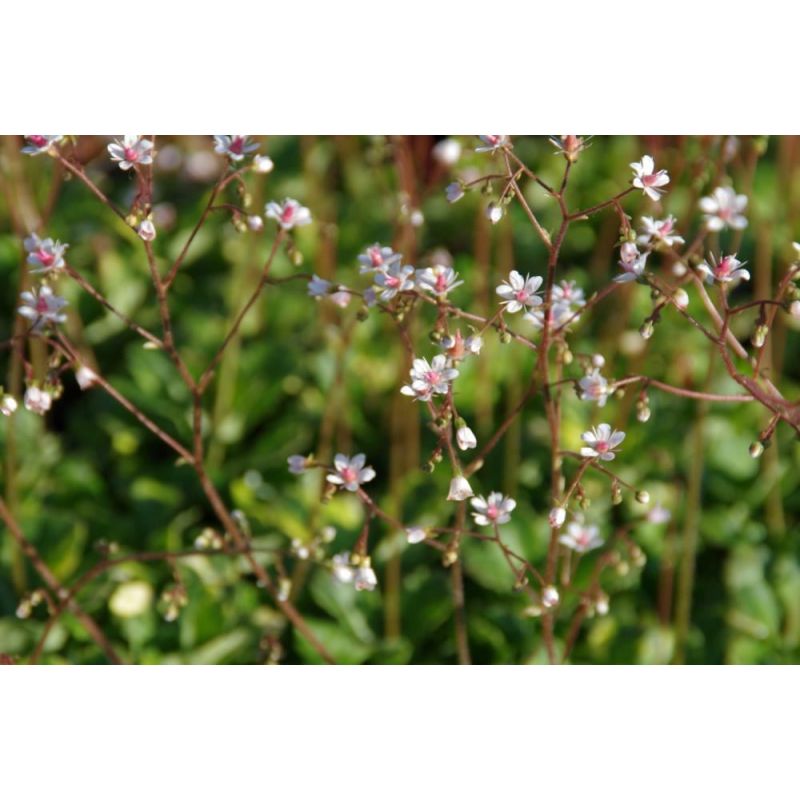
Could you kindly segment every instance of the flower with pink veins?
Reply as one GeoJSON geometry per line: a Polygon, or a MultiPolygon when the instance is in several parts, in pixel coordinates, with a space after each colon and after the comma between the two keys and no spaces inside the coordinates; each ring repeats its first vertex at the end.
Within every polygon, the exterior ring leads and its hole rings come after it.
{"type": "Polygon", "coordinates": [[[621,431],[614,431],[608,423],[602,423],[581,435],[581,439],[587,446],[581,448],[580,455],[586,458],[598,458],[603,461],[609,461],[615,458],[614,450],[621,444],[625,437],[625,433],[621,431]]]}
{"type": "Polygon", "coordinates": [[[634,187],[642,189],[645,194],[652,200],[657,201],[664,190],[661,188],[670,182],[669,176],[666,170],[653,171],[655,167],[653,158],[648,155],[644,155],[640,162],[634,162],[629,165],[635,174],[632,183],[634,187]]]}
{"type": "Polygon", "coordinates": [[[265,216],[276,220],[283,230],[290,230],[295,227],[305,226],[312,222],[312,218],[309,209],[303,206],[297,201],[287,197],[282,203],[271,201],[265,207],[265,216]]]}
{"type": "Polygon", "coordinates": [[[459,374],[458,370],[450,366],[447,357],[442,354],[434,356],[430,363],[425,358],[414,358],[410,372],[411,384],[402,388],[401,393],[422,400],[430,399],[432,394],[447,394],[451,383],[459,374]]]}
{"type": "Polygon", "coordinates": [[[69,246],[51,238],[41,239],[37,234],[33,233],[24,240],[24,246],[27,252],[27,263],[38,269],[30,269],[31,273],[41,273],[55,271],[61,269],[65,266],[64,255],[69,246]]]}
{"type": "Polygon", "coordinates": [[[485,500],[483,496],[473,497],[470,502],[475,511],[471,513],[477,525],[488,526],[507,523],[510,519],[511,513],[516,506],[516,501],[510,497],[505,496],[499,492],[492,492],[485,500]]]}
{"type": "Polygon", "coordinates": [[[614,282],[621,283],[631,282],[636,280],[643,274],[648,253],[640,253],[635,243],[631,242],[626,242],[621,245],[620,252],[620,258],[618,263],[623,273],[614,278],[614,282]]]}
{"type": "Polygon", "coordinates": [[[496,294],[502,298],[502,303],[508,313],[516,313],[524,308],[528,310],[542,304],[542,298],[536,293],[544,281],[542,277],[526,275],[525,279],[518,271],[512,270],[509,274],[509,278],[496,288],[496,294]]]}
{"type": "Polygon", "coordinates": [[[441,264],[437,264],[432,267],[421,270],[417,270],[416,276],[416,280],[418,287],[424,289],[441,298],[446,297],[449,292],[463,284],[463,281],[458,280],[458,275],[452,267],[441,264]]]}
{"type": "Polygon", "coordinates": [[[707,283],[712,283],[715,281],[721,284],[729,283],[740,279],[745,280],[750,280],[750,273],[743,266],[745,262],[741,262],[737,259],[735,254],[721,257],[718,262],[712,253],[709,258],[710,264],[704,261],[697,268],[707,283]]]}
{"type": "Polygon", "coordinates": [[[244,135],[216,135],[213,137],[215,144],[214,149],[218,154],[226,156],[233,162],[238,162],[244,159],[246,155],[256,151],[259,147],[259,144],[250,142],[248,136],[244,135]]]}
{"type": "Polygon", "coordinates": [[[326,476],[327,482],[342,487],[351,492],[356,492],[361,484],[373,480],[376,474],[374,468],[365,465],[366,457],[362,452],[350,458],[340,453],[335,456],[334,461],[335,471],[326,476]]]}
{"type": "Polygon", "coordinates": [[[650,244],[652,241],[663,242],[666,246],[671,247],[675,244],[683,244],[684,240],[681,236],[675,233],[676,218],[670,214],[666,219],[660,220],[647,216],[641,218],[643,229],[637,240],[639,244],[644,245],[650,244]]]}
{"type": "Polygon", "coordinates": [[[488,152],[494,152],[500,149],[510,146],[510,139],[508,135],[480,135],[479,138],[484,143],[480,146],[475,148],[475,151],[479,153],[488,152]]]}
{"type": "Polygon", "coordinates": [[[587,525],[582,522],[575,521],[568,524],[566,532],[559,537],[559,542],[566,547],[578,553],[585,553],[602,546],[604,541],[600,535],[598,526],[594,525],[587,525]]]}
{"type": "Polygon", "coordinates": [[[720,231],[728,227],[737,230],[744,229],[749,224],[744,214],[748,204],[748,199],[746,195],[738,194],[730,187],[719,187],[713,190],[711,196],[702,198],[699,202],[700,209],[704,214],[704,220],[706,227],[709,231],[720,231]]]}
{"type": "Polygon", "coordinates": [[[375,284],[383,290],[380,293],[380,300],[387,301],[394,297],[400,292],[409,291],[414,288],[414,278],[415,270],[413,266],[409,265],[401,265],[400,261],[395,261],[384,271],[377,271],[375,275],[375,284]]]}
{"type": "Polygon", "coordinates": [[[358,261],[360,265],[360,273],[365,274],[385,270],[388,266],[401,260],[401,254],[393,252],[393,248],[376,243],[364,249],[366,250],[358,256],[358,261]]]}
{"type": "Polygon", "coordinates": [[[58,143],[64,138],[63,135],[24,135],[26,145],[22,148],[21,153],[34,156],[49,152],[52,146],[58,143]]]}
{"type": "Polygon", "coordinates": [[[19,314],[34,321],[33,331],[38,331],[45,323],[63,323],[66,319],[66,315],[62,313],[62,309],[69,303],[63,298],[54,294],[49,286],[44,285],[38,290],[26,291],[21,293],[23,305],[18,308],[19,314]]]}
{"type": "Polygon", "coordinates": [[[118,162],[121,170],[126,171],[137,165],[146,165],[151,164],[153,160],[152,154],[153,142],[137,135],[125,135],[122,140],[117,140],[106,147],[113,162],[118,162]]]}

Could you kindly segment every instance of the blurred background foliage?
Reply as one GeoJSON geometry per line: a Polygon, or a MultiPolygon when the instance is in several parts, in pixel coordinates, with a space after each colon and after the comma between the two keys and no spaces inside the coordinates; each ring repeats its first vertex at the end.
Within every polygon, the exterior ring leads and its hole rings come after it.
{"type": "MultiPolygon", "coordinates": [[[[800,661],[800,449],[790,431],[780,428],[771,447],[756,461],[747,450],[769,418],[757,404],[705,404],[651,391],[651,420],[636,422],[636,391],[614,397],[602,411],[565,394],[562,447],[576,449],[585,426],[605,420],[629,433],[614,467],[673,513],[668,525],[649,525],[632,497],[612,507],[607,480],[588,479],[589,517],[606,535],[628,523],[647,563],[605,572],[602,585],[611,598],[609,614],[587,619],[571,659],[575,663],[783,663],[800,661]],[[686,570],[694,570],[689,629],[676,626],[675,609],[686,570]]],[[[357,302],[344,309],[308,298],[303,280],[268,287],[223,360],[205,406],[209,470],[224,497],[247,517],[257,546],[288,550],[291,539],[310,543],[327,524],[338,531],[329,553],[350,549],[362,526],[362,508],[349,493],[320,503],[320,475],[290,476],[285,461],[291,453],[365,453],[378,474],[369,491],[385,509],[411,524],[449,524],[446,464],[431,476],[420,471],[434,441],[417,406],[397,392],[409,367],[390,318],[374,312],[359,322],[357,302]]],[[[484,215],[488,198],[475,191],[453,206],[443,196],[452,176],[494,171],[492,159],[473,153],[474,137],[457,137],[464,149],[457,166],[442,165],[432,154],[438,137],[257,137],[275,172],[245,178],[253,214],[268,200],[295,197],[312,210],[314,224],[295,233],[301,266],[281,252],[272,271],[276,278],[307,271],[364,289],[355,256],[373,241],[392,244],[417,266],[430,264],[435,250],[446,249],[465,283],[451,298],[468,311],[492,313],[495,286],[512,268],[543,275],[545,251],[517,204],[496,227],[484,215]]],[[[0,420],[3,496],[60,581],[68,585],[101,559],[108,543],[125,552],[189,549],[204,528],[218,525],[189,468],[176,465],[174,455],[100,389],[82,392],[68,375],[64,394],[44,420],[24,411],[0,420]]],[[[89,583],[79,597],[117,646],[135,663],[317,663],[317,655],[291,631],[234,556],[198,556],[169,563],[123,563],[89,583]],[[182,582],[189,601],[175,620],[166,620],[163,592],[182,582]]],[[[647,151],[673,176],[662,206],[690,242],[700,223],[696,200],[723,181],[750,196],[749,225],[740,243],[726,233],[708,242],[713,250],[736,248],[755,274],[735,298],[765,297],[785,271],[798,230],[800,148],[795,138],[657,137],[595,137],[573,170],[568,197],[571,210],[605,200],[628,185],[631,163],[647,151]]],[[[438,553],[375,522],[370,542],[380,586],[371,594],[337,584],[325,568],[283,556],[296,604],[337,660],[346,663],[454,663],[456,654],[449,575],[438,553]]],[[[0,304],[0,340],[12,335],[18,294],[26,281],[21,237],[44,215],[42,233],[69,242],[68,262],[138,323],[159,332],[159,317],[140,241],[76,180],[69,180],[51,159],[19,156],[20,138],[0,139],[0,304]]],[[[215,212],[193,246],[170,295],[178,345],[195,375],[208,363],[255,282],[274,237],[271,223],[261,232],[237,231],[228,212],[215,212]]],[[[700,333],[675,314],[666,313],[648,343],[636,331],[652,305],[646,288],[633,284],[614,294],[575,329],[570,342],[574,353],[603,353],[608,376],[645,373],[675,385],[737,393],[700,333]]],[[[153,351],[67,278],[60,285],[71,305],[66,329],[90,364],[180,441],[190,441],[190,397],[164,353],[153,351]]],[[[541,621],[528,615],[505,562],[494,546],[467,540],[464,549],[468,630],[475,663],[543,663],[541,621]]],[[[547,550],[549,449],[541,402],[535,399],[472,481],[477,492],[501,490],[517,498],[518,507],[503,533],[509,544],[537,565],[547,550]]],[[[164,269],[177,256],[225,164],[213,153],[210,136],[157,137],[154,248],[164,269]]],[[[526,389],[533,355],[488,333],[483,355],[466,363],[457,384],[459,408],[481,440],[488,437],[526,389]]],[[[24,660],[36,645],[48,617],[40,605],[25,620],[16,617],[20,600],[40,582],[4,532],[0,536],[0,651],[24,660]]],[[[619,220],[611,210],[571,227],[558,271],[592,294],[614,276],[619,220]]],[[[105,157],[106,137],[81,137],[76,147],[92,178],[121,206],[130,207],[136,183],[105,157]]],[[[74,619],[64,614],[47,639],[44,663],[102,663],[103,655],[74,619]]],[[[798,396],[798,323],[781,313],[769,345],[773,376],[787,397],[798,396]]],[[[517,137],[514,151],[550,183],[559,182],[564,164],[545,137],[517,137]]],[[[430,357],[433,313],[425,308],[412,323],[417,352],[430,357]]],[[[525,194],[547,228],[557,225],[557,207],[529,184],[525,194]]],[[[0,356],[4,385],[19,394],[20,378],[7,351],[0,356]]],[[[635,222],[655,207],[637,192],[623,202],[635,222]]],[[[755,317],[739,316],[735,333],[747,344],[755,317]]],[[[577,577],[586,581],[595,556],[588,555],[577,577]]],[[[703,319],[700,301],[690,287],[691,311],[703,319]]],[[[244,199],[230,188],[224,200],[238,205],[244,199]]],[[[578,601],[566,596],[563,614],[578,601]]]]}

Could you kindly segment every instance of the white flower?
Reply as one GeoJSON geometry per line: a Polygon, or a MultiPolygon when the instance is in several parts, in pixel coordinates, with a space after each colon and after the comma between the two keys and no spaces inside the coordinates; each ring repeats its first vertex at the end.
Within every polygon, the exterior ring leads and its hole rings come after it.
{"type": "Polygon", "coordinates": [[[53,271],[63,268],[65,264],[64,255],[69,246],[51,238],[41,239],[34,232],[24,240],[24,246],[27,253],[27,263],[37,269],[30,269],[31,273],[41,273],[53,271]]]}
{"type": "Polygon", "coordinates": [[[564,523],[566,519],[566,509],[560,505],[552,508],[549,514],[548,521],[551,528],[560,528],[564,523]]]}
{"type": "Polygon", "coordinates": [[[466,478],[461,475],[456,475],[450,482],[447,500],[452,501],[461,501],[465,500],[473,495],[472,489],[466,478]]]}
{"type": "Polygon", "coordinates": [[[377,578],[374,571],[369,563],[363,563],[356,568],[353,580],[356,591],[373,591],[377,586],[377,578]]]}
{"type": "Polygon", "coordinates": [[[450,291],[463,284],[463,281],[458,281],[458,275],[452,267],[446,265],[438,264],[432,267],[416,271],[416,282],[419,287],[428,291],[440,297],[446,297],[450,291]]]}
{"type": "Polygon", "coordinates": [[[408,544],[415,544],[420,543],[425,540],[427,533],[423,527],[417,526],[410,526],[405,529],[406,536],[408,544]]]}
{"type": "Polygon", "coordinates": [[[251,215],[247,217],[247,224],[249,229],[254,232],[258,232],[263,229],[264,223],[262,217],[258,215],[251,215]]]}
{"type": "Polygon", "coordinates": [[[351,565],[350,553],[346,551],[333,556],[332,561],[332,572],[335,579],[342,583],[352,583],[354,576],[354,571],[351,565]]]}
{"type": "Polygon", "coordinates": [[[446,166],[452,166],[456,164],[460,158],[462,149],[461,145],[456,139],[449,138],[440,141],[433,147],[432,154],[435,159],[440,163],[446,166]]]}
{"type": "Polygon", "coordinates": [[[677,307],[681,309],[686,309],[689,304],[689,297],[687,292],[681,288],[677,288],[673,295],[673,300],[677,307]]]}
{"type": "Polygon", "coordinates": [[[23,316],[34,321],[33,330],[38,331],[45,323],[63,323],[66,319],[66,315],[60,312],[67,305],[67,301],[58,295],[54,295],[51,288],[44,284],[37,293],[37,290],[21,292],[21,298],[24,304],[18,308],[18,312],[23,316]]]}
{"type": "Polygon", "coordinates": [[[492,224],[497,224],[502,218],[504,214],[504,210],[503,207],[492,202],[486,207],[486,215],[492,224]]]}
{"type": "Polygon", "coordinates": [[[624,242],[620,249],[620,256],[619,265],[624,272],[613,280],[618,283],[624,283],[636,280],[644,271],[645,266],[648,253],[640,253],[636,245],[632,242],[624,242]]]}
{"type": "Polygon", "coordinates": [[[362,453],[356,455],[349,459],[341,453],[335,456],[334,461],[335,472],[326,476],[328,482],[340,486],[349,491],[356,492],[361,484],[371,481],[377,475],[372,467],[365,467],[366,456],[362,453]]]}
{"type": "Polygon", "coordinates": [[[674,216],[670,215],[665,220],[657,220],[652,217],[644,216],[641,219],[643,229],[638,238],[638,243],[644,245],[650,244],[652,240],[659,241],[670,247],[675,244],[680,244],[684,243],[684,239],[680,236],[674,233],[676,220],[674,216]]]}
{"type": "Polygon", "coordinates": [[[274,168],[274,162],[269,156],[263,155],[258,155],[253,158],[253,165],[256,172],[264,174],[270,173],[274,168]]]}
{"type": "Polygon", "coordinates": [[[604,461],[613,460],[615,456],[614,449],[619,446],[625,437],[625,433],[620,431],[613,431],[606,422],[601,424],[582,434],[581,439],[588,447],[581,447],[580,454],[588,458],[598,458],[604,461]]]}
{"type": "Polygon", "coordinates": [[[578,316],[567,304],[561,303],[554,303],[546,314],[542,309],[538,308],[528,312],[523,315],[523,319],[530,322],[539,330],[543,329],[545,324],[545,318],[547,319],[549,327],[562,327],[577,320],[578,316]]]}
{"type": "Polygon", "coordinates": [[[483,145],[475,148],[475,151],[479,153],[486,152],[492,152],[510,145],[509,135],[482,135],[478,137],[483,141],[483,145]]]}
{"type": "Polygon", "coordinates": [[[465,425],[458,428],[456,434],[457,444],[460,450],[464,451],[475,448],[477,445],[477,440],[475,434],[468,426],[465,425]]]}
{"type": "Polygon", "coordinates": [[[713,190],[711,196],[702,198],[699,202],[700,209],[704,214],[704,222],[709,231],[719,231],[727,227],[739,230],[747,227],[748,222],[744,214],[748,204],[748,199],[746,195],[739,195],[730,187],[719,187],[713,190]]]}
{"type": "Polygon", "coordinates": [[[748,271],[742,268],[745,262],[741,262],[737,259],[735,254],[722,257],[717,261],[712,253],[709,260],[711,264],[704,262],[698,265],[697,269],[703,276],[707,283],[712,283],[715,281],[722,284],[731,282],[739,279],[750,280],[750,275],[748,271]]]}
{"type": "Polygon", "coordinates": [[[410,386],[403,386],[400,393],[420,399],[429,399],[432,394],[447,394],[451,383],[459,374],[458,370],[449,365],[447,357],[442,354],[434,356],[430,363],[425,358],[414,358],[410,372],[411,382],[410,386]]]}
{"type": "Polygon", "coordinates": [[[634,170],[633,186],[642,189],[645,194],[651,199],[657,201],[664,190],[659,188],[669,183],[670,179],[666,170],[660,170],[654,173],[654,162],[651,156],[645,154],[639,162],[634,162],[629,165],[634,170]]]}
{"type": "Polygon", "coordinates": [[[21,152],[28,155],[35,156],[49,151],[53,145],[57,144],[64,138],[63,135],[25,135],[26,145],[22,148],[21,152]]]}
{"type": "Polygon", "coordinates": [[[151,242],[156,238],[157,232],[154,223],[149,219],[144,219],[138,227],[137,232],[141,239],[146,242],[151,242]]]}
{"type": "Polygon", "coordinates": [[[575,281],[568,281],[564,280],[553,286],[551,295],[553,304],[563,304],[572,307],[579,308],[585,305],[584,290],[576,285],[575,281]]]}
{"type": "Polygon", "coordinates": [[[588,372],[579,382],[581,400],[596,402],[600,408],[605,406],[609,393],[607,380],[600,374],[599,369],[595,368],[588,372]]]}
{"type": "Polygon", "coordinates": [[[649,510],[646,517],[648,522],[655,524],[662,524],[668,522],[671,517],[670,511],[666,509],[658,502],[654,507],[649,510]]]}
{"type": "Polygon", "coordinates": [[[47,392],[42,390],[35,386],[31,386],[27,388],[24,397],[24,404],[26,409],[40,415],[44,415],[52,407],[52,396],[47,392]]]}
{"type": "Polygon", "coordinates": [[[409,265],[401,265],[399,261],[394,261],[383,271],[379,271],[375,273],[375,282],[382,290],[380,293],[380,300],[387,301],[394,297],[400,292],[413,290],[414,286],[414,278],[415,270],[413,266],[409,265]]]}
{"type": "Polygon", "coordinates": [[[555,607],[559,602],[560,598],[558,590],[553,586],[545,586],[542,591],[542,605],[547,609],[555,607]]]}
{"type": "Polygon", "coordinates": [[[306,471],[307,457],[297,454],[295,454],[288,457],[287,461],[289,466],[288,468],[290,473],[298,475],[302,474],[306,471]]]}
{"type": "Polygon", "coordinates": [[[460,182],[456,181],[457,182],[452,182],[446,187],[445,192],[446,198],[449,203],[454,203],[463,198],[465,193],[463,186],[460,182]]]}
{"type": "Polygon", "coordinates": [[[214,140],[215,144],[214,148],[215,152],[228,157],[231,161],[236,162],[240,161],[248,154],[258,149],[259,145],[256,143],[250,143],[247,135],[214,135],[214,140]]]}
{"type": "Polygon", "coordinates": [[[478,334],[471,334],[465,340],[459,328],[454,335],[447,335],[443,337],[440,343],[441,347],[450,358],[454,360],[459,360],[470,354],[474,355],[478,355],[482,349],[483,341],[482,337],[478,334]]]}
{"type": "Polygon", "coordinates": [[[11,416],[18,408],[18,404],[16,400],[12,395],[4,394],[0,402],[0,414],[7,417],[11,416]]]}
{"type": "Polygon", "coordinates": [[[563,545],[572,550],[579,553],[584,553],[602,546],[603,540],[599,533],[598,525],[586,525],[581,522],[571,522],[567,527],[567,531],[559,537],[559,542],[563,545]]]}
{"type": "Polygon", "coordinates": [[[512,270],[509,274],[509,278],[496,288],[496,292],[501,298],[507,312],[515,313],[524,308],[529,309],[542,304],[542,298],[536,293],[543,281],[542,277],[526,275],[525,279],[518,271],[512,270]]]}
{"type": "Polygon", "coordinates": [[[81,390],[85,391],[97,384],[98,380],[98,375],[90,368],[85,365],[82,365],[76,370],[75,374],[76,380],[81,390]]]}
{"type": "Polygon", "coordinates": [[[122,170],[126,171],[138,164],[146,165],[151,164],[153,160],[152,154],[153,142],[137,135],[125,135],[122,140],[117,140],[106,147],[113,162],[118,162],[122,170]]]}
{"type": "Polygon", "coordinates": [[[329,293],[332,286],[332,283],[313,274],[312,278],[308,284],[308,295],[312,297],[320,298],[325,296],[329,293]]]}
{"type": "Polygon", "coordinates": [[[289,230],[293,228],[310,224],[312,221],[311,214],[308,208],[300,205],[297,201],[287,197],[282,203],[270,202],[265,206],[265,215],[269,218],[275,219],[283,230],[289,230]]]}
{"type": "Polygon", "coordinates": [[[472,506],[475,510],[472,515],[479,526],[487,526],[509,522],[511,513],[516,506],[516,501],[498,492],[491,492],[486,500],[481,495],[470,500],[472,506]]]}
{"type": "Polygon", "coordinates": [[[393,251],[391,247],[385,246],[375,243],[374,245],[367,247],[363,253],[358,256],[358,261],[360,265],[360,273],[365,274],[377,271],[382,271],[392,264],[401,261],[401,255],[393,251]]]}

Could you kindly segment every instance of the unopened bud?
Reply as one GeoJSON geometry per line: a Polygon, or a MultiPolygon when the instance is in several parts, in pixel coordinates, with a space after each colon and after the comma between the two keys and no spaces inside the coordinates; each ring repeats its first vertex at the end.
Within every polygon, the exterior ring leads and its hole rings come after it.
{"type": "Polygon", "coordinates": [[[764,324],[759,324],[755,329],[751,338],[751,342],[754,347],[759,348],[763,347],[764,344],[769,331],[768,327],[764,324]]]}
{"type": "Polygon", "coordinates": [[[651,338],[654,332],[654,326],[651,320],[646,320],[642,325],[639,330],[640,335],[647,340],[651,338]]]}
{"type": "Polygon", "coordinates": [[[759,441],[754,441],[749,447],[749,453],[752,458],[759,458],[763,454],[764,450],[763,444],[759,441]]]}
{"type": "Polygon", "coordinates": [[[649,503],[650,499],[649,493],[644,490],[640,490],[636,492],[635,497],[638,502],[645,505],[649,503]]]}
{"type": "Polygon", "coordinates": [[[684,289],[680,288],[675,291],[673,296],[673,300],[676,306],[677,306],[681,309],[687,308],[689,303],[689,297],[687,293],[684,289]]]}

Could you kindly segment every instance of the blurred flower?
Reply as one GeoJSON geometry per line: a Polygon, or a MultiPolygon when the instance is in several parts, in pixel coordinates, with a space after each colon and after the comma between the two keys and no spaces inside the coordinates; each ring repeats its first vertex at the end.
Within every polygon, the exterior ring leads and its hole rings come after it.
{"type": "Polygon", "coordinates": [[[433,148],[432,153],[434,158],[440,163],[446,166],[452,166],[457,163],[461,156],[462,146],[456,139],[448,138],[438,142],[433,148]]]}
{"type": "Polygon", "coordinates": [[[659,241],[670,247],[676,244],[680,244],[684,243],[684,239],[680,236],[674,233],[676,220],[674,216],[670,215],[665,220],[657,220],[652,217],[644,216],[641,219],[643,229],[637,240],[639,244],[645,245],[650,244],[652,240],[659,241]]]}
{"type": "Polygon", "coordinates": [[[460,450],[464,451],[475,448],[477,445],[477,440],[473,431],[468,426],[464,425],[457,429],[456,436],[457,444],[460,450]]]}
{"type": "Polygon", "coordinates": [[[471,334],[465,340],[459,328],[454,335],[446,335],[441,339],[440,346],[451,359],[456,360],[461,359],[470,354],[475,355],[480,354],[483,344],[483,338],[478,334],[471,334]]]}
{"type": "Polygon", "coordinates": [[[440,354],[433,357],[430,363],[426,358],[414,358],[410,372],[411,382],[410,387],[404,386],[401,392],[407,395],[414,396],[421,399],[427,395],[426,399],[430,398],[431,394],[447,394],[451,382],[459,375],[459,371],[450,365],[445,355],[440,354]]]}
{"type": "Polygon", "coordinates": [[[38,290],[26,291],[21,293],[23,305],[18,308],[18,312],[23,316],[34,321],[33,330],[38,331],[45,323],[63,323],[67,316],[60,311],[68,304],[66,300],[59,296],[54,294],[49,286],[44,285],[38,290]]]}
{"type": "Polygon", "coordinates": [[[556,529],[561,527],[564,523],[566,519],[566,509],[560,505],[552,508],[549,513],[548,520],[550,527],[556,529]]]}
{"type": "Polygon", "coordinates": [[[374,571],[368,561],[361,564],[356,568],[353,581],[356,591],[373,591],[377,586],[377,578],[374,571]]]}
{"type": "Polygon", "coordinates": [[[341,453],[335,456],[334,461],[335,473],[326,475],[327,481],[335,485],[340,486],[349,491],[356,492],[361,484],[373,480],[376,474],[372,467],[365,467],[366,456],[362,453],[349,458],[341,453]]]}
{"type": "Polygon", "coordinates": [[[742,194],[738,195],[731,187],[719,187],[713,190],[711,196],[702,198],[699,202],[700,209],[704,214],[704,222],[709,231],[719,231],[728,227],[738,230],[746,228],[748,223],[744,213],[748,203],[748,197],[742,194]]]}
{"type": "Polygon", "coordinates": [[[572,550],[579,553],[584,553],[602,546],[603,540],[599,533],[598,525],[586,525],[582,522],[570,522],[567,527],[567,531],[559,537],[559,542],[563,545],[572,550]]]}
{"type": "Polygon", "coordinates": [[[289,472],[297,475],[302,474],[306,471],[307,457],[297,454],[288,457],[289,472]]]}
{"type": "Polygon", "coordinates": [[[151,164],[153,160],[152,152],[153,142],[137,135],[125,135],[121,141],[117,140],[106,147],[113,162],[118,162],[121,169],[126,171],[138,164],[145,165],[151,164]]]}
{"type": "Polygon", "coordinates": [[[414,277],[415,270],[413,266],[409,265],[401,265],[399,261],[394,261],[383,271],[378,271],[375,275],[375,282],[382,290],[380,293],[380,300],[387,301],[391,299],[399,292],[408,291],[414,288],[414,277]]]}
{"type": "Polygon", "coordinates": [[[492,224],[497,224],[502,218],[504,214],[504,210],[502,206],[496,204],[492,202],[486,207],[486,215],[492,224]]]}
{"type": "Polygon", "coordinates": [[[35,386],[29,386],[26,391],[24,397],[24,405],[26,409],[40,415],[44,415],[52,407],[52,397],[50,393],[35,386]]]}
{"type": "Polygon", "coordinates": [[[156,238],[157,234],[156,227],[151,219],[144,219],[137,228],[137,233],[142,240],[146,242],[151,242],[156,238]]]}
{"type": "Polygon", "coordinates": [[[406,537],[409,544],[415,544],[420,543],[425,540],[427,534],[425,529],[419,526],[412,526],[405,528],[406,537]]]}
{"type": "Polygon", "coordinates": [[[248,136],[244,135],[217,135],[213,136],[215,144],[214,149],[218,154],[226,156],[233,162],[239,162],[248,154],[258,149],[259,145],[256,143],[251,143],[248,136]]]}
{"type": "Polygon", "coordinates": [[[523,319],[532,323],[538,331],[544,328],[546,318],[549,326],[558,328],[566,325],[578,319],[576,313],[567,304],[561,303],[554,303],[546,313],[541,308],[537,308],[524,314],[523,319]]]}
{"type": "Polygon", "coordinates": [[[452,501],[461,501],[465,500],[473,495],[472,489],[468,481],[463,475],[456,475],[450,482],[447,500],[452,501]]]}
{"type": "Polygon", "coordinates": [[[550,609],[556,606],[559,602],[560,598],[558,590],[553,586],[547,586],[543,588],[541,597],[543,608],[550,609]]]}
{"type": "Polygon", "coordinates": [[[25,135],[26,145],[21,149],[21,153],[33,156],[48,152],[52,146],[58,143],[64,138],[63,135],[25,135]]]}
{"type": "Polygon", "coordinates": [[[383,246],[376,242],[374,245],[367,247],[363,253],[358,256],[358,261],[360,265],[360,273],[364,274],[384,269],[394,263],[401,260],[401,255],[393,251],[391,247],[383,246]]]}
{"type": "Polygon", "coordinates": [[[455,181],[447,185],[445,192],[447,202],[454,203],[464,197],[464,188],[461,182],[455,181]]]}
{"type": "Polygon", "coordinates": [[[251,215],[247,217],[247,224],[249,229],[254,232],[259,232],[263,229],[264,223],[262,217],[258,215],[251,215]]]}
{"type": "Polygon", "coordinates": [[[625,433],[620,431],[612,431],[611,426],[605,422],[582,434],[581,439],[587,446],[580,449],[580,455],[589,458],[598,458],[604,461],[613,460],[615,456],[614,449],[619,446],[625,437],[625,433]]]}
{"type": "Polygon", "coordinates": [[[308,284],[308,294],[313,297],[320,298],[325,296],[329,293],[332,286],[331,282],[328,281],[319,277],[314,273],[308,284]]]}
{"type": "Polygon", "coordinates": [[[634,162],[629,165],[634,172],[634,177],[632,183],[634,187],[642,189],[645,194],[652,200],[657,201],[664,190],[659,188],[669,183],[670,179],[666,170],[660,170],[654,173],[654,161],[652,157],[648,155],[644,155],[640,162],[634,162]]]}
{"type": "Polygon", "coordinates": [[[509,521],[511,513],[516,506],[516,501],[498,492],[491,492],[486,500],[481,496],[473,498],[470,502],[475,511],[471,514],[478,526],[488,526],[498,524],[503,524],[509,521]]]}
{"type": "Polygon", "coordinates": [[[76,371],[75,374],[76,380],[81,390],[85,391],[97,384],[98,380],[98,375],[91,369],[85,365],[81,365],[76,371]]]}
{"type": "Polygon", "coordinates": [[[600,374],[599,369],[595,368],[590,371],[579,381],[580,393],[580,399],[597,403],[598,407],[604,407],[607,401],[609,393],[607,380],[600,374]]]}
{"type": "Polygon", "coordinates": [[[274,162],[269,156],[263,155],[258,155],[253,158],[253,164],[254,168],[257,173],[266,174],[270,173],[274,168],[274,162]]]}
{"type": "Polygon", "coordinates": [[[446,297],[449,292],[464,283],[458,280],[458,274],[449,266],[438,264],[432,267],[416,271],[416,282],[419,287],[428,291],[440,297],[446,297]]]}
{"type": "Polygon", "coordinates": [[[623,273],[614,278],[614,282],[620,283],[624,283],[636,280],[643,273],[645,266],[648,253],[640,253],[636,245],[632,242],[626,242],[621,245],[619,265],[622,269],[623,273]]]}
{"type": "Polygon", "coordinates": [[[27,264],[38,268],[30,270],[34,274],[54,271],[63,268],[65,263],[64,255],[69,246],[51,238],[41,239],[36,233],[32,233],[24,241],[24,246],[27,252],[27,264]]]}
{"type": "Polygon", "coordinates": [[[528,309],[542,304],[542,298],[536,294],[543,281],[542,277],[526,275],[524,279],[518,271],[512,270],[509,274],[509,278],[496,288],[496,292],[501,298],[507,312],[515,313],[524,308],[528,309]]]}
{"type": "Polygon", "coordinates": [[[705,261],[698,265],[697,269],[703,276],[707,283],[712,283],[716,281],[721,284],[728,283],[739,279],[750,280],[750,275],[748,271],[742,268],[745,262],[741,262],[737,259],[735,254],[722,257],[717,261],[712,253],[709,259],[711,263],[710,265],[705,261]]]}
{"type": "Polygon", "coordinates": [[[671,512],[659,503],[657,503],[654,507],[649,510],[646,517],[648,522],[655,524],[662,524],[668,522],[671,518],[671,512]]]}
{"type": "Polygon", "coordinates": [[[109,608],[117,617],[130,618],[138,616],[145,612],[151,605],[153,597],[153,589],[149,584],[143,581],[131,581],[120,585],[109,598],[109,608]]]}
{"type": "Polygon", "coordinates": [[[6,394],[2,394],[2,399],[0,399],[0,412],[3,416],[10,417],[17,410],[18,406],[17,400],[12,395],[6,394]]]}
{"type": "Polygon", "coordinates": [[[293,228],[310,224],[312,221],[311,214],[308,208],[302,206],[295,200],[287,198],[282,203],[270,202],[265,206],[265,213],[267,217],[276,220],[281,228],[285,230],[289,230],[293,228]]]}
{"type": "Polygon", "coordinates": [[[508,135],[482,135],[478,137],[483,143],[483,145],[475,148],[475,151],[479,153],[486,152],[492,152],[510,145],[510,140],[508,135]]]}
{"type": "Polygon", "coordinates": [[[332,572],[335,579],[342,583],[353,583],[354,572],[350,562],[350,553],[346,551],[341,553],[334,555],[332,559],[332,572]]]}
{"type": "Polygon", "coordinates": [[[584,292],[582,288],[576,286],[576,281],[570,281],[562,280],[560,283],[553,285],[551,295],[553,304],[559,303],[577,308],[582,307],[585,303],[584,292]]]}

